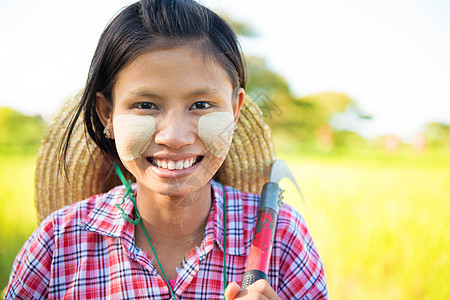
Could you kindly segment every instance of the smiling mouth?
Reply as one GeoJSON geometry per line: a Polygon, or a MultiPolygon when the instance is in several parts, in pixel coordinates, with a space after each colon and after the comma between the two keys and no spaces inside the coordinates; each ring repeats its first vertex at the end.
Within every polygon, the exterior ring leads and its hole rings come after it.
{"type": "Polygon", "coordinates": [[[154,166],[159,168],[171,170],[180,170],[189,168],[201,162],[204,157],[205,156],[196,156],[198,157],[193,157],[180,160],[179,160],[157,159],[153,157],[149,157],[148,156],[147,161],[154,166]]]}

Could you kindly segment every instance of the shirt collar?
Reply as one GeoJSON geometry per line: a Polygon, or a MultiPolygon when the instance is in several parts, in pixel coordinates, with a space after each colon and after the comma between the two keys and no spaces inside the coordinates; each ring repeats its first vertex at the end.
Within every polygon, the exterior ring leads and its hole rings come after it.
{"type": "MultiPolygon", "coordinates": [[[[223,206],[223,188],[225,191],[226,198],[227,226],[227,248],[226,253],[229,255],[237,255],[242,256],[246,255],[243,226],[243,205],[240,191],[228,186],[223,186],[218,182],[211,180],[214,209],[211,209],[206,228],[213,227],[214,239],[218,246],[223,251],[224,247],[223,206]]],[[[133,220],[133,210],[134,206],[131,200],[127,197],[122,201],[124,190],[124,186],[118,186],[107,193],[97,196],[94,208],[90,212],[80,223],[86,230],[93,231],[105,236],[125,238],[132,238],[134,234],[134,228],[132,224],[124,219],[123,214],[133,220]],[[122,212],[115,204],[118,204],[124,211],[122,212]]],[[[136,184],[132,184],[132,188],[136,191],[136,184]]]]}
{"type": "Polygon", "coordinates": [[[227,248],[226,253],[230,255],[237,255],[242,256],[246,255],[246,251],[244,238],[243,221],[243,206],[241,192],[229,186],[223,186],[223,190],[221,184],[211,179],[211,187],[212,185],[215,207],[215,218],[214,225],[215,239],[222,252],[224,248],[224,234],[223,219],[224,215],[223,204],[224,200],[223,191],[225,191],[226,205],[227,229],[226,227],[227,248]]]}
{"type": "MultiPolygon", "coordinates": [[[[124,236],[132,237],[134,234],[134,229],[132,224],[124,219],[123,216],[127,216],[128,218],[133,219],[134,213],[133,211],[134,205],[129,197],[123,198],[125,187],[122,185],[116,187],[104,194],[98,195],[94,207],[80,223],[86,230],[96,232],[99,234],[111,237],[126,237],[124,236]],[[116,206],[117,205],[122,208],[120,209],[116,206]]],[[[133,190],[136,190],[136,184],[132,185],[133,190]]]]}

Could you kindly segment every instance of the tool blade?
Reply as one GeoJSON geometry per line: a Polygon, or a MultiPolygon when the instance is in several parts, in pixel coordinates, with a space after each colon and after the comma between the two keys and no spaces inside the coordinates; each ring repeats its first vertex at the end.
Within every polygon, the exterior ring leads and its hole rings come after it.
{"type": "Polygon", "coordinates": [[[304,197],[292,173],[290,169],[284,160],[278,159],[277,158],[272,165],[270,176],[270,182],[273,182],[278,184],[283,178],[288,178],[296,187],[303,201],[305,201],[304,197]]]}

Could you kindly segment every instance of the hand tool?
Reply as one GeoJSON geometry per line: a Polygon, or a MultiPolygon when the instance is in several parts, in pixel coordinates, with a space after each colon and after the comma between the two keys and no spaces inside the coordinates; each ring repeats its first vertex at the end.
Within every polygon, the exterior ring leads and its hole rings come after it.
{"type": "Polygon", "coordinates": [[[286,163],[282,160],[275,160],[272,165],[269,182],[263,186],[258,212],[258,216],[253,239],[251,245],[246,268],[243,278],[241,288],[244,289],[259,279],[268,279],[268,275],[269,265],[278,217],[279,211],[282,204],[284,190],[279,187],[279,183],[281,179],[286,178],[290,179],[294,184],[298,190],[302,198],[304,198],[294,178],[292,173],[286,163]]]}

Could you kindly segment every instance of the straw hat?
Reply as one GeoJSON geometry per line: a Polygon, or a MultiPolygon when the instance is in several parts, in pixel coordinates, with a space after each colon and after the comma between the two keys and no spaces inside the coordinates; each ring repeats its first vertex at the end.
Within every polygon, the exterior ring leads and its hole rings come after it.
{"type": "MultiPolygon", "coordinates": [[[[60,208],[93,195],[106,192],[113,187],[121,184],[118,178],[113,172],[112,163],[105,160],[100,150],[85,132],[81,115],[76,124],[67,155],[68,172],[66,176],[58,172],[59,148],[67,126],[76,108],[80,95],[67,101],[62,110],[50,124],[41,143],[36,165],[35,178],[35,204],[39,223],[52,212],[60,208]]],[[[223,164],[217,173],[215,178],[224,184],[246,192],[261,193],[264,183],[268,182],[271,164],[275,160],[275,156],[270,128],[263,122],[263,114],[257,105],[247,96],[241,111],[238,123],[238,130],[234,135],[232,145],[223,164]]],[[[131,178],[129,172],[127,177],[131,178]]]]}

